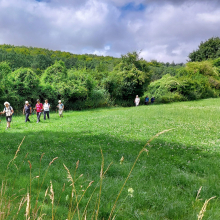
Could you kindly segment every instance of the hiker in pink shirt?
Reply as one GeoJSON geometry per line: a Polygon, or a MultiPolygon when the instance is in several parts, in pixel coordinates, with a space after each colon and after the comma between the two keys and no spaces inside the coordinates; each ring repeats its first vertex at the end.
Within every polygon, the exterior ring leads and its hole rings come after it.
{"type": "Polygon", "coordinates": [[[37,99],[37,103],[34,109],[36,110],[37,114],[37,123],[41,122],[40,121],[40,117],[43,110],[43,107],[42,102],[41,104],[39,99],[37,99]]]}

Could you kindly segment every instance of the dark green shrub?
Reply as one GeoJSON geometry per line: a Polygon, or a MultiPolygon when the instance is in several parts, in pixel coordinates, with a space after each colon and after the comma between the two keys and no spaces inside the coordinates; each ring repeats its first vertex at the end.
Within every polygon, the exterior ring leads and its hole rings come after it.
{"type": "Polygon", "coordinates": [[[85,105],[87,108],[102,107],[110,106],[112,103],[110,97],[110,95],[106,90],[102,89],[94,89],[91,93],[90,97],[86,100],[85,105]]]}

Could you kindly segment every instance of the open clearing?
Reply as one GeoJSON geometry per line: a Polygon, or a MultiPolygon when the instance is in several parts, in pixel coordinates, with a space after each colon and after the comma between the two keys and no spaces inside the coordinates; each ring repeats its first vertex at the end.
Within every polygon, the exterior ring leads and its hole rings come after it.
{"type": "MultiPolygon", "coordinates": [[[[91,219],[99,193],[99,183],[102,159],[101,148],[104,156],[104,171],[112,161],[113,163],[105,174],[102,185],[102,191],[98,219],[107,219],[110,213],[115,200],[139,152],[150,138],[163,130],[172,129],[153,140],[147,148],[149,153],[142,153],[118,200],[116,208],[116,219],[147,219],[151,220],[178,219],[196,219],[206,199],[216,196],[208,205],[203,219],[220,219],[219,201],[220,185],[220,99],[206,99],[206,100],[158,105],[143,106],[127,108],[115,108],[97,109],[74,112],[64,112],[64,118],[59,118],[58,114],[51,112],[51,119],[44,121],[41,115],[41,123],[36,124],[36,115],[30,117],[31,123],[24,123],[24,116],[13,116],[12,128],[5,131],[6,123],[5,118],[1,117],[0,130],[0,152],[1,180],[7,172],[8,188],[7,195],[15,194],[22,196],[30,189],[30,170],[28,160],[32,164],[31,179],[32,208],[34,205],[36,196],[49,163],[53,158],[58,157],[50,166],[41,189],[39,197],[39,205],[42,203],[45,191],[52,181],[55,197],[55,219],[67,219],[71,193],[70,183],[67,178],[67,173],[63,165],[64,163],[74,177],[76,163],[79,159],[79,166],[76,172],[76,178],[83,174],[76,183],[76,189],[80,197],[90,182],[94,181],[85,194],[79,206],[79,213],[82,214],[89,198],[96,186],[98,186],[87,209],[87,217],[91,219]],[[7,165],[14,156],[16,151],[25,135],[25,139],[17,156],[6,173],[7,165]],[[133,197],[128,196],[128,188],[134,188],[133,197]],[[197,192],[202,185],[202,188],[198,199],[196,200],[197,192]],[[125,161],[120,165],[120,160],[123,155],[125,161]],[[65,191],[62,190],[65,182],[65,191]],[[44,153],[40,164],[41,155],[44,153]]],[[[47,196],[42,207],[42,213],[46,214],[42,219],[51,219],[51,199],[47,196]]],[[[25,211],[25,205],[19,214],[23,218],[25,211]]],[[[16,203],[21,197],[11,203],[16,203]]],[[[78,219],[77,213],[73,219],[78,219]]]]}

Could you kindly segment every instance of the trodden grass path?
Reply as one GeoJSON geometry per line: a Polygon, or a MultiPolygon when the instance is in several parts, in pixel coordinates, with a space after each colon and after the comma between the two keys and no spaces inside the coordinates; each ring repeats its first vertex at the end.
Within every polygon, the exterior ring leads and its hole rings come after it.
{"type": "MultiPolygon", "coordinates": [[[[79,206],[79,214],[82,215],[87,202],[99,180],[102,160],[101,148],[104,156],[104,171],[112,161],[113,162],[103,179],[98,219],[107,219],[117,196],[139,152],[151,137],[164,130],[174,129],[161,135],[148,146],[149,153],[142,153],[117,203],[115,219],[147,219],[151,220],[178,219],[195,220],[206,199],[216,196],[216,198],[210,201],[205,212],[203,219],[220,219],[220,203],[219,199],[220,187],[220,99],[208,99],[201,101],[122,108],[97,109],[75,112],[65,112],[63,118],[59,118],[58,114],[52,113],[50,120],[43,121],[41,116],[41,123],[37,124],[31,116],[32,123],[24,123],[24,116],[14,116],[11,130],[5,130],[6,124],[4,117],[0,124],[0,164],[1,168],[0,176],[3,180],[9,161],[13,158],[22,139],[25,138],[14,164],[10,166],[7,173],[8,183],[7,196],[12,192],[19,196],[27,193],[31,186],[31,193],[32,199],[36,197],[48,165],[54,157],[58,157],[49,168],[39,195],[39,204],[42,208],[42,213],[46,214],[42,219],[52,219],[51,201],[48,195],[42,205],[44,193],[52,180],[54,195],[55,219],[67,219],[69,206],[71,202],[71,188],[63,163],[74,177],[76,163],[79,159],[79,166],[75,176],[84,175],[77,180],[76,189],[80,197],[90,182],[94,181],[85,194],[79,206]],[[133,197],[128,196],[128,188],[134,188],[133,197]],[[196,198],[198,191],[202,185],[202,189],[197,200],[196,198]],[[120,160],[123,155],[124,161],[120,165],[120,160]],[[31,180],[30,184],[30,162],[31,164],[31,180]],[[63,187],[65,182],[65,191],[63,187]]],[[[99,197],[99,184],[87,209],[87,219],[91,219],[94,210],[98,210],[95,204],[99,197]]],[[[19,214],[19,219],[24,219],[25,205],[19,214]]],[[[18,197],[12,204],[22,198],[18,197]]],[[[34,207],[35,199],[30,206],[34,207]]],[[[73,219],[78,219],[77,213],[73,219]]]]}

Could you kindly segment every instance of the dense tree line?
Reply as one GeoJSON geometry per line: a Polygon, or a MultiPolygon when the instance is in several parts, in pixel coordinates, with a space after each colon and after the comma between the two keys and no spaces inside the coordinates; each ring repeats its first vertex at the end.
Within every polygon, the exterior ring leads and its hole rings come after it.
{"type": "Polygon", "coordinates": [[[140,59],[138,54],[135,52],[122,56],[119,63],[113,67],[111,71],[101,67],[101,63],[96,69],[78,68],[74,68],[68,69],[63,60],[56,61],[48,67],[39,75],[31,67],[24,67],[13,69],[9,63],[4,61],[0,63],[0,102],[7,100],[17,109],[21,110],[24,104],[25,100],[29,100],[33,105],[39,97],[41,100],[48,99],[53,109],[55,109],[57,105],[57,101],[61,99],[65,104],[65,109],[80,109],[114,105],[116,103],[122,105],[129,102],[132,106],[132,101],[135,95],[138,94],[142,96],[150,82],[150,70],[146,61],[140,59]]]}
{"type": "Polygon", "coordinates": [[[67,69],[76,68],[96,69],[101,70],[106,70],[110,71],[113,70],[114,66],[120,62],[121,59],[108,56],[99,56],[91,54],[80,55],[74,54],[68,52],[54,51],[46,49],[33,47],[7,45],[3,44],[5,45],[0,45],[0,62],[7,61],[12,70],[23,67],[30,68],[39,75],[42,74],[45,69],[52,65],[57,61],[62,60],[64,63],[67,69]]]}
{"type": "Polygon", "coordinates": [[[167,103],[167,102],[191,100],[212,97],[220,97],[220,39],[217,37],[201,43],[198,50],[189,54],[190,62],[186,63],[165,63],[152,60],[148,62],[139,57],[138,52],[129,53],[118,58],[99,56],[89,54],[81,55],[72,54],[68,52],[54,51],[40,48],[24,47],[19,47],[8,45],[0,45],[0,101],[10,100],[15,108],[21,109],[25,100],[29,100],[33,104],[38,97],[42,100],[48,98],[54,110],[60,98],[64,101],[66,109],[81,109],[115,105],[128,106],[133,105],[133,100],[136,95],[142,96],[142,103],[145,95],[155,96],[157,102],[167,103]]]}
{"type": "MultiPolygon", "coordinates": [[[[99,78],[100,73],[113,71],[114,67],[121,62],[121,58],[116,58],[108,56],[98,56],[93,54],[89,54],[79,55],[68,52],[54,51],[46,49],[33,47],[17,46],[9,45],[3,44],[5,45],[0,45],[0,62],[6,61],[13,71],[21,67],[30,68],[39,76],[43,74],[44,70],[55,63],[55,61],[62,60],[64,63],[67,69],[75,68],[76,69],[80,69],[95,70],[96,74],[94,76],[99,78]]],[[[151,78],[152,81],[159,79],[164,75],[171,72],[174,72],[173,69],[177,69],[185,64],[181,63],[177,64],[173,63],[166,62],[168,63],[159,62],[155,60],[151,60],[150,62],[147,62],[150,69],[152,77],[151,78]]]]}

